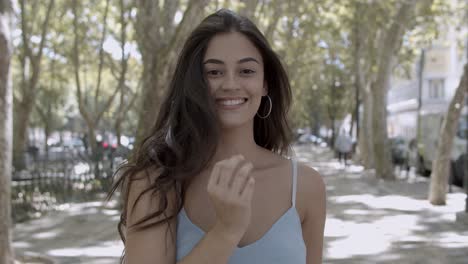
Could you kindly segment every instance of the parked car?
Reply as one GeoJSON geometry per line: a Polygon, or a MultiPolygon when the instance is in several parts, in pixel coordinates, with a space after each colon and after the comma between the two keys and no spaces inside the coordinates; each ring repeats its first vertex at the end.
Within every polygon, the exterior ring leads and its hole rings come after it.
{"type": "MultiPolygon", "coordinates": [[[[444,114],[442,113],[432,113],[421,116],[421,138],[416,150],[417,154],[417,168],[420,173],[424,175],[429,176],[432,169],[432,164],[436,157],[438,148],[440,128],[443,122],[444,114]]],[[[463,111],[458,121],[456,133],[454,138],[450,157],[451,167],[451,178],[456,185],[462,186],[464,178],[464,166],[466,166],[467,149],[466,149],[468,138],[468,108],[464,106],[463,111]]]]}

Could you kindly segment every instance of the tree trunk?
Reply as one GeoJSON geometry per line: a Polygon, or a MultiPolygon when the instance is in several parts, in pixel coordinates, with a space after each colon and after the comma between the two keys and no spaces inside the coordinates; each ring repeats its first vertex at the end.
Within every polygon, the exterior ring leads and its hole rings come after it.
{"type": "Polygon", "coordinates": [[[125,5],[124,0],[119,0],[120,16],[120,23],[121,27],[120,32],[121,59],[120,77],[119,75],[118,79],[118,87],[120,94],[119,103],[119,107],[120,111],[116,111],[115,118],[115,132],[117,139],[117,145],[121,147],[121,139],[122,133],[121,129],[123,120],[127,111],[125,103],[125,84],[128,61],[129,56],[125,56],[125,48],[127,36],[126,32],[128,23],[130,23],[129,15],[127,16],[125,15],[129,13],[129,8],[125,5]]]}
{"type": "Polygon", "coordinates": [[[403,1],[389,29],[383,33],[379,43],[378,65],[376,78],[371,87],[373,102],[373,113],[372,124],[374,138],[373,139],[376,175],[380,178],[387,179],[394,179],[393,166],[391,160],[391,156],[390,147],[388,143],[387,126],[387,92],[389,89],[391,70],[394,64],[398,50],[401,45],[408,21],[413,14],[417,0],[403,1]]]}
{"type": "Polygon", "coordinates": [[[13,93],[12,95],[10,64],[13,51],[13,47],[11,37],[11,20],[13,17],[12,3],[8,0],[0,0],[0,220],[0,263],[10,264],[14,263],[14,256],[11,244],[12,237],[11,200],[12,145],[13,127],[12,111],[13,107],[13,93]]]}
{"type": "MultiPolygon", "coordinates": [[[[50,15],[54,5],[55,0],[50,0],[47,8],[46,16],[43,22],[41,30],[41,40],[36,54],[33,54],[33,49],[29,46],[31,36],[33,32],[28,31],[27,22],[27,14],[24,0],[20,0],[21,12],[21,18],[23,47],[25,55],[29,61],[31,66],[31,74],[23,85],[21,105],[16,114],[15,120],[18,120],[14,128],[15,129],[14,138],[14,165],[17,170],[25,169],[24,153],[28,138],[27,136],[30,117],[34,106],[37,93],[37,86],[41,72],[41,61],[50,19],[50,15]]],[[[23,67],[22,71],[26,71],[27,69],[23,67]]]]}
{"type": "Polygon", "coordinates": [[[367,169],[373,168],[373,162],[371,153],[373,153],[372,148],[372,131],[371,127],[372,113],[372,99],[369,88],[364,79],[365,69],[364,71],[363,63],[366,46],[365,45],[365,31],[362,27],[364,23],[362,19],[359,18],[363,8],[362,4],[357,2],[355,8],[355,20],[353,26],[353,41],[354,39],[353,65],[356,99],[355,112],[354,114],[356,122],[356,132],[358,140],[358,149],[359,151],[358,158],[363,165],[367,169]],[[360,117],[359,108],[362,101],[362,108],[363,106],[362,117],[362,121],[360,117]]]}
{"type": "Polygon", "coordinates": [[[364,88],[362,93],[363,103],[363,111],[362,122],[360,128],[359,138],[358,142],[360,154],[360,158],[365,168],[368,169],[374,168],[374,161],[372,153],[373,153],[373,146],[372,144],[373,140],[372,125],[372,97],[369,88],[364,88]]]}
{"type": "MultiPolygon", "coordinates": [[[[391,160],[391,154],[389,145],[387,141],[388,140],[386,120],[387,120],[386,105],[386,93],[388,85],[388,79],[386,80],[379,78],[377,82],[373,84],[372,91],[373,89],[373,107],[372,120],[373,142],[374,163],[377,177],[385,179],[394,179],[395,177],[393,173],[393,166],[391,160]]],[[[391,74],[389,72],[384,75],[391,74]]]]}
{"type": "Polygon", "coordinates": [[[206,0],[199,0],[189,1],[181,22],[177,26],[175,30],[172,20],[177,8],[172,8],[173,12],[166,14],[165,10],[160,10],[158,1],[143,0],[137,2],[137,20],[135,24],[138,45],[143,61],[142,90],[141,96],[142,100],[139,112],[138,122],[136,134],[136,144],[142,140],[147,134],[156,120],[163,93],[167,87],[176,64],[177,59],[177,55],[181,49],[185,39],[193,28],[199,21],[202,17],[204,6],[209,2],[206,0]],[[158,30],[164,27],[164,31],[158,30]],[[161,19],[164,15],[165,20],[161,19]]]}
{"type": "Polygon", "coordinates": [[[438,205],[444,205],[446,202],[446,195],[448,176],[450,172],[451,151],[456,130],[461,111],[463,107],[464,99],[468,90],[468,64],[465,64],[464,68],[464,72],[454,96],[451,101],[440,131],[437,153],[436,157],[433,163],[433,167],[430,179],[429,200],[431,204],[438,205]]]}
{"type": "Polygon", "coordinates": [[[280,18],[284,11],[284,2],[282,1],[277,0],[273,0],[271,5],[269,5],[273,7],[273,12],[272,16],[268,19],[270,22],[267,27],[265,31],[265,38],[270,42],[268,43],[273,43],[273,41],[274,33],[280,18]]]}
{"type": "MultiPolygon", "coordinates": [[[[108,110],[119,90],[118,86],[113,93],[103,104],[102,108],[96,112],[93,112],[88,109],[86,104],[83,99],[86,95],[83,96],[81,84],[80,71],[81,64],[80,63],[80,49],[82,41],[80,43],[80,36],[78,20],[79,14],[79,1],[75,0],[72,3],[73,22],[74,40],[72,58],[74,69],[74,74],[77,93],[76,92],[79,111],[85,122],[88,128],[88,134],[89,146],[91,149],[91,153],[93,160],[97,162],[101,157],[101,152],[97,144],[95,136],[95,131],[99,124],[104,112],[108,110]]],[[[103,45],[106,38],[107,27],[108,25],[107,18],[110,2],[110,0],[106,0],[105,10],[103,16],[103,28],[99,46],[98,75],[97,83],[94,89],[95,94],[94,97],[94,109],[100,109],[99,94],[101,86],[101,78],[104,62],[103,51],[104,53],[103,45]]],[[[100,178],[98,167],[96,162],[96,178],[100,178]]]]}
{"type": "Polygon", "coordinates": [[[48,158],[48,156],[49,148],[47,142],[49,137],[51,133],[50,130],[51,130],[50,127],[51,127],[49,123],[46,123],[44,129],[45,138],[44,139],[44,151],[46,154],[48,158]]]}
{"type": "Polygon", "coordinates": [[[26,164],[25,162],[24,155],[28,138],[28,128],[29,118],[32,110],[28,108],[33,106],[29,103],[25,103],[21,102],[18,107],[16,107],[17,111],[16,112],[17,116],[15,117],[14,128],[15,133],[13,139],[13,164],[16,170],[22,170],[26,168],[26,164]]]}

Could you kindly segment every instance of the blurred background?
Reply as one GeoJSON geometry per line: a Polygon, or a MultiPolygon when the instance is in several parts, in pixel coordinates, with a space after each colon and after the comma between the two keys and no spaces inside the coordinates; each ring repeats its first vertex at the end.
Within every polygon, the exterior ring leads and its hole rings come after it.
{"type": "Polygon", "coordinates": [[[2,221],[12,225],[2,225],[0,236],[10,237],[0,244],[0,264],[14,251],[19,263],[117,263],[123,248],[116,231],[120,205],[115,199],[106,204],[102,202],[111,185],[113,172],[128,156],[154,123],[163,94],[167,87],[180,50],[190,31],[207,15],[221,8],[229,8],[252,19],[262,31],[282,60],[290,78],[294,101],[288,117],[294,130],[293,153],[304,162],[320,171],[327,185],[329,207],[325,237],[324,263],[465,263],[468,258],[468,156],[468,80],[466,63],[468,55],[468,0],[235,0],[231,1],[185,0],[110,0],[92,1],[64,0],[14,1],[0,0],[0,34],[10,45],[0,47],[0,69],[8,69],[0,78],[0,91],[11,91],[13,104],[9,122],[7,104],[2,101],[2,142],[10,142],[11,148],[5,148],[0,156],[2,165],[0,199],[2,210],[2,221]]]}

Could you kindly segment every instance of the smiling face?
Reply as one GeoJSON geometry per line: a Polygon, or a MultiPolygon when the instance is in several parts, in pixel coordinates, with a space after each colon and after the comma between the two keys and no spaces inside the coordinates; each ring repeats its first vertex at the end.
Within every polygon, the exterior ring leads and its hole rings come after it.
{"type": "Polygon", "coordinates": [[[238,126],[250,121],[251,123],[260,105],[261,97],[267,95],[267,90],[266,83],[264,79],[264,66],[261,54],[251,41],[243,34],[236,32],[215,35],[208,44],[207,50],[203,61],[204,73],[210,89],[211,93],[216,100],[216,104],[219,118],[223,127],[229,127],[238,126]]]}

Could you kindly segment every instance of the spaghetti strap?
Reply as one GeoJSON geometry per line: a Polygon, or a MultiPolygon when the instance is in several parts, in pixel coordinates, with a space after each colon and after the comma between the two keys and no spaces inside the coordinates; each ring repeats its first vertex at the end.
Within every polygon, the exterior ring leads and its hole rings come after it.
{"type": "Polygon", "coordinates": [[[295,208],[296,200],[297,181],[297,162],[295,158],[293,156],[292,161],[292,167],[293,173],[292,171],[293,178],[292,189],[293,187],[292,194],[292,207],[295,208]]]}

